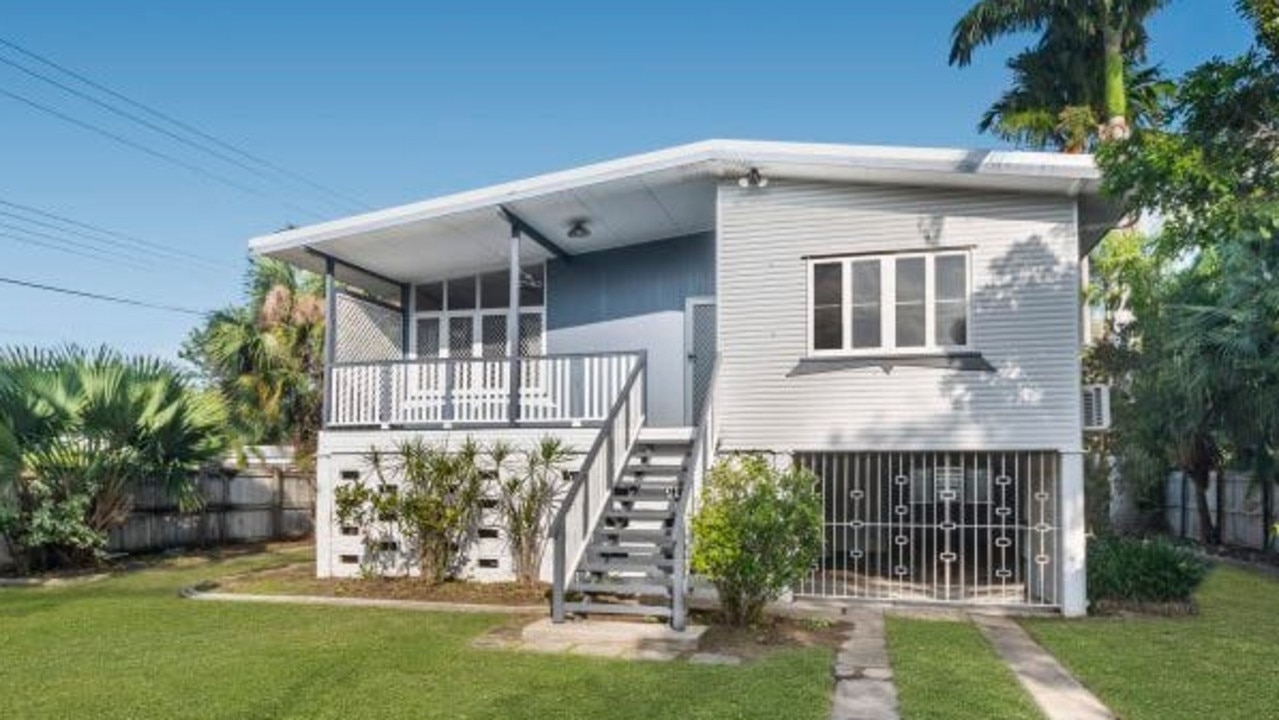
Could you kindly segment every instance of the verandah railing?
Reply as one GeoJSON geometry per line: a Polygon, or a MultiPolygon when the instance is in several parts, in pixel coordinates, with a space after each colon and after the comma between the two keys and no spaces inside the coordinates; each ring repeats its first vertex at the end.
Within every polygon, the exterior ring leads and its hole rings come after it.
{"type": "Polygon", "coordinates": [[[608,412],[599,434],[586,455],[574,480],[565,494],[550,529],[553,556],[552,601],[552,621],[563,622],[566,616],[565,595],[569,576],[577,566],[589,542],[596,523],[607,505],[615,487],[622,474],[645,419],[646,376],[644,359],[641,355],[636,360],[608,412]]]}
{"type": "Polygon", "coordinates": [[[588,425],[604,422],[628,378],[642,361],[639,353],[601,353],[519,357],[514,363],[510,358],[458,358],[346,363],[335,364],[330,371],[330,399],[326,427],[438,427],[505,424],[588,425]]]}

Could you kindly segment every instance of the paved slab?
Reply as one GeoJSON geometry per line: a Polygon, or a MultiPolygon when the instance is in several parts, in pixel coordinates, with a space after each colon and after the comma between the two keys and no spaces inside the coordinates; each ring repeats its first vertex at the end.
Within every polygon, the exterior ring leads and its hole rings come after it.
{"type": "Polygon", "coordinates": [[[837,654],[833,670],[836,682],[831,713],[832,720],[899,720],[897,696],[888,657],[882,612],[871,610],[858,610],[847,613],[847,618],[853,622],[853,628],[837,654]]]}
{"type": "Polygon", "coordinates": [[[1040,646],[1011,618],[974,614],[971,618],[992,644],[999,655],[1009,666],[1048,720],[1113,720],[1115,717],[1098,698],[1080,684],[1053,656],[1040,646]]]}
{"type": "MultiPolygon", "coordinates": [[[[565,653],[636,660],[670,661],[696,652],[701,636],[708,629],[704,626],[691,626],[683,631],[675,631],[664,624],[592,620],[578,620],[555,624],[547,617],[524,626],[519,640],[507,643],[509,648],[536,652],[565,653]]],[[[740,662],[740,658],[725,656],[724,664],[733,661],[740,662]]]]}

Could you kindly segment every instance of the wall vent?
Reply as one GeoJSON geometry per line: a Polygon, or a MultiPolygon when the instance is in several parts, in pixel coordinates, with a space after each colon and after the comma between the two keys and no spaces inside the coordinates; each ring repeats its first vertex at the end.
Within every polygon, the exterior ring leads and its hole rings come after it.
{"type": "Polygon", "coordinates": [[[1083,430],[1088,431],[1101,431],[1108,430],[1111,425],[1110,386],[1102,384],[1084,385],[1082,391],[1082,400],[1083,430]]]}

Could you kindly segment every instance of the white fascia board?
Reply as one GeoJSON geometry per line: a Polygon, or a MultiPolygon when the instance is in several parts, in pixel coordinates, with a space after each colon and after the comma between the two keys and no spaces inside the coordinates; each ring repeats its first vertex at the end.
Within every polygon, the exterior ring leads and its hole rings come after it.
{"type": "Polygon", "coordinates": [[[514,181],[253,238],[248,245],[254,254],[267,254],[333,239],[515,202],[582,187],[684,167],[703,166],[708,174],[717,175],[755,165],[778,165],[937,173],[956,176],[1040,177],[1072,181],[1063,192],[1074,195],[1080,190],[1080,181],[1092,187],[1100,176],[1091,156],[1053,153],[846,145],[732,140],[708,140],[514,181]]]}

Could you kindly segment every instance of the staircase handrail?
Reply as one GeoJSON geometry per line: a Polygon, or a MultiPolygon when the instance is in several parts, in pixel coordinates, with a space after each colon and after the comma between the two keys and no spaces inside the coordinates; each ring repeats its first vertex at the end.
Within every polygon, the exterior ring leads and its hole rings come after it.
{"type": "Polygon", "coordinates": [[[609,495],[624,471],[628,459],[646,415],[646,396],[644,384],[646,356],[641,353],[612,405],[600,431],[586,455],[572,483],[566,492],[551,525],[553,547],[552,572],[552,622],[563,622],[566,616],[565,601],[566,587],[570,564],[567,531],[569,516],[581,498],[582,537],[574,550],[571,568],[577,566],[599,516],[607,505],[609,495]],[[605,490],[592,504],[587,483],[601,456],[606,460],[605,490]],[[622,434],[623,445],[619,448],[615,441],[615,429],[619,421],[625,422],[622,434]]]}
{"type": "Polygon", "coordinates": [[[693,440],[689,455],[690,463],[681,473],[680,495],[677,501],[673,529],[674,537],[672,587],[672,606],[671,627],[680,632],[685,628],[687,617],[687,600],[690,559],[688,549],[689,526],[697,508],[706,474],[714,463],[718,448],[718,427],[715,406],[715,392],[719,375],[720,357],[716,354],[698,422],[694,429],[693,440]]]}

